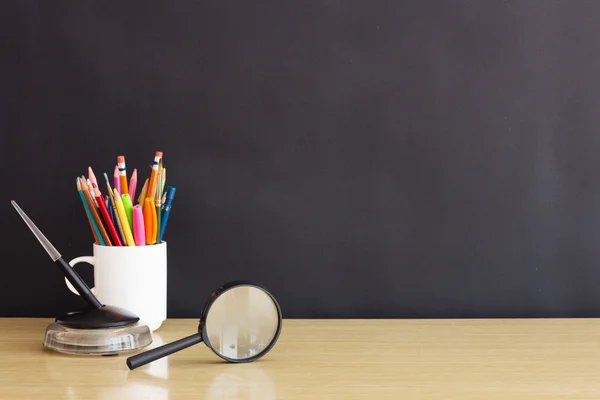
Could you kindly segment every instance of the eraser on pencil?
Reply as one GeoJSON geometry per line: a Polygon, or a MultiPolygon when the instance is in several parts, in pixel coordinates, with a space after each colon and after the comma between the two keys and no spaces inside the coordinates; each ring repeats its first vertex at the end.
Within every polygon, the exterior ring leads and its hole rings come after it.
{"type": "Polygon", "coordinates": [[[159,151],[156,151],[155,156],[156,157],[161,157],[162,159],[163,153],[159,151]]]}
{"type": "Polygon", "coordinates": [[[125,160],[124,156],[120,155],[122,156],[118,156],[117,159],[118,163],[124,163],[125,161],[125,160]]]}

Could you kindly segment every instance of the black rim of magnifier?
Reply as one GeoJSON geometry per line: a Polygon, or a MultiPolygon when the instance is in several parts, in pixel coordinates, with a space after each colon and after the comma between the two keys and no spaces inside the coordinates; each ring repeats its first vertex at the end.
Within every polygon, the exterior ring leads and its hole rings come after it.
{"type": "Polygon", "coordinates": [[[233,363],[245,363],[254,361],[266,355],[274,346],[278,340],[282,329],[282,314],[280,306],[275,298],[267,289],[256,283],[244,280],[236,280],[228,283],[222,286],[217,290],[213,292],[207,301],[201,314],[200,323],[198,329],[206,346],[212,350],[215,354],[224,360],[233,363]],[[264,350],[252,357],[243,359],[233,359],[220,354],[215,350],[210,342],[206,329],[206,319],[209,311],[214,302],[223,294],[227,291],[240,286],[249,286],[257,288],[261,290],[267,294],[275,305],[278,313],[278,325],[274,336],[269,344],[264,350]]]}
{"type": "Polygon", "coordinates": [[[280,306],[272,294],[263,287],[253,282],[242,280],[237,280],[226,283],[210,295],[202,311],[198,328],[198,332],[194,334],[156,348],[138,354],[128,358],[126,362],[129,369],[134,369],[199,343],[202,342],[218,356],[222,359],[231,363],[245,363],[257,360],[267,354],[273,347],[277,341],[280,335],[282,327],[282,314],[280,306]],[[210,309],[216,299],[229,290],[240,286],[249,286],[257,288],[267,294],[276,306],[278,317],[278,325],[274,336],[268,346],[260,353],[252,357],[245,359],[232,359],[218,353],[212,346],[208,338],[205,323],[210,309]]]}

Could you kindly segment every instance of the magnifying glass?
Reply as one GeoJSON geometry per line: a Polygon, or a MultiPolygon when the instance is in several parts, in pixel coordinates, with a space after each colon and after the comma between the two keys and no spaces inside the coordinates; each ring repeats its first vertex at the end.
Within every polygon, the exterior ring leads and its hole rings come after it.
{"type": "Polygon", "coordinates": [[[280,307],[275,298],[264,288],[254,283],[247,281],[233,281],[224,285],[211,294],[205,305],[201,315],[197,333],[162,346],[138,354],[127,359],[127,365],[131,370],[199,343],[203,342],[217,355],[226,361],[234,363],[251,362],[259,359],[269,352],[278,340],[282,326],[282,315],[280,307]]]}

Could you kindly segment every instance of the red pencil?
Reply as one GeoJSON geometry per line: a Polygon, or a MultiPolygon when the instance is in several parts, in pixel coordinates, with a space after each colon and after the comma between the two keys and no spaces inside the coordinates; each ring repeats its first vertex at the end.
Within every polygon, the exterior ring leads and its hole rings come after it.
{"type": "Polygon", "coordinates": [[[117,232],[111,217],[110,216],[108,210],[104,201],[103,200],[102,195],[99,189],[96,184],[97,183],[92,182],[93,190],[103,218],[104,219],[115,246],[121,246],[123,245],[117,232]]]}

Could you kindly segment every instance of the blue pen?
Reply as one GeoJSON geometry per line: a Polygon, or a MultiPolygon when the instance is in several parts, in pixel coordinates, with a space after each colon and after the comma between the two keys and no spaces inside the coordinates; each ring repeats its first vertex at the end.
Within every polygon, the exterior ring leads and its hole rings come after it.
{"type": "Polygon", "coordinates": [[[170,185],[167,189],[165,196],[166,199],[162,208],[161,217],[160,234],[159,239],[159,243],[162,242],[162,238],[166,227],[168,218],[171,210],[171,205],[176,192],[176,188],[170,185]]]}

